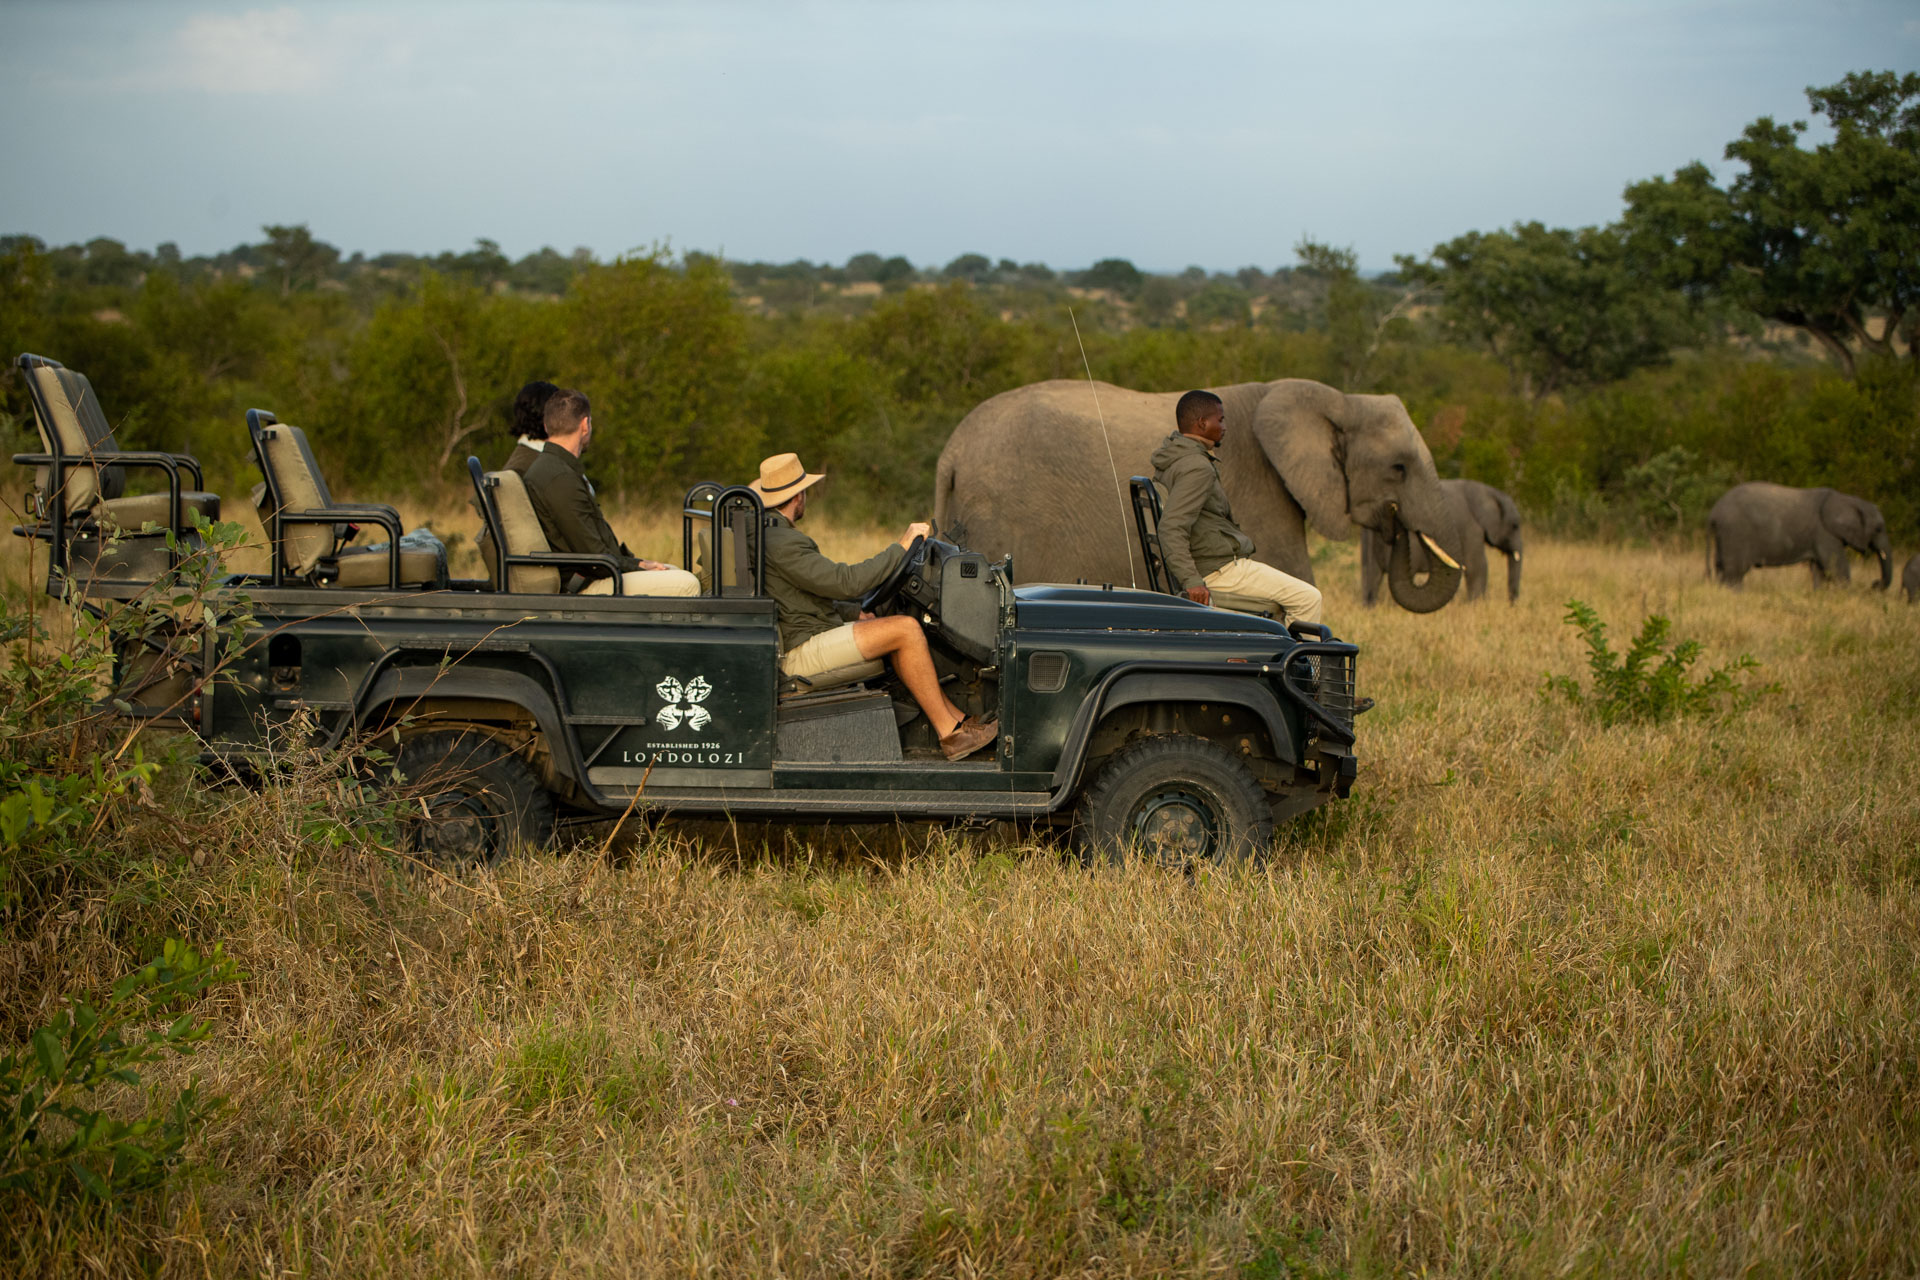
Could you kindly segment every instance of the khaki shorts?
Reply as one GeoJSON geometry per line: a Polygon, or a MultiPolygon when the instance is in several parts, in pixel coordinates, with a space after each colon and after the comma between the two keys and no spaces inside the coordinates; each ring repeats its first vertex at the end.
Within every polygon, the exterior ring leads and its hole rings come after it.
{"type": "Polygon", "coordinates": [[[782,670],[786,676],[812,677],[831,670],[863,664],[869,660],[861,654],[855,635],[855,624],[849,623],[832,630],[815,635],[782,656],[782,670]]]}
{"type": "MultiPolygon", "coordinates": [[[[692,573],[678,569],[629,571],[623,575],[623,593],[630,596],[691,597],[700,595],[700,583],[692,573]]],[[[610,578],[600,578],[588,584],[581,593],[585,595],[608,595],[612,593],[612,582],[610,578]]]]}
{"type": "Polygon", "coordinates": [[[1317,588],[1266,564],[1248,558],[1232,561],[1204,578],[1209,589],[1270,602],[1279,607],[1282,622],[1299,621],[1318,624],[1322,615],[1322,596],[1317,588]]]}

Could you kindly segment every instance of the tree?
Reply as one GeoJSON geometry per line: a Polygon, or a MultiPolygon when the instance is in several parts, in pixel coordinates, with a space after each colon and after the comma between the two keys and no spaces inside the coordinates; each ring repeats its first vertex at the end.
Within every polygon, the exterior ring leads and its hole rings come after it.
{"type": "Polygon", "coordinates": [[[910,261],[904,257],[896,255],[888,258],[874,269],[872,279],[889,291],[904,289],[912,280],[916,273],[910,261]]]}
{"type": "Polygon", "coordinates": [[[1220,281],[1214,281],[1206,284],[1187,299],[1187,321],[1193,326],[1199,328],[1243,328],[1252,323],[1250,300],[1244,292],[1236,286],[1220,281]]]}
{"type": "Polygon", "coordinates": [[[269,269],[279,276],[281,297],[287,297],[297,288],[313,288],[339,259],[339,250],[314,238],[305,223],[292,226],[270,225],[262,227],[267,239],[264,249],[269,269]]]}
{"type": "Polygon", "coordinates": [[[1537,400],[1557,391],[1619,379],[1639,368],[1667,362],[1674,347],[1698,340],[1698,316],[1685,297],[1631,269],[1619,228],[1551,229],[1532,221],[1492,233],[1472,232],[1437,246],[1425,261],[1402,255],[1395,257],[1406,280],[1439,290],[1444,324],[1455,337],[1486,349],[1506,366],[1515,389],[1537,400]]]}
{"type": "Polygon", "coordinates": [[[1075,283],[1090,289],[1107,289],[1122,297],[1131,298],[1141,289],[1144,281],[1143,274],[1128,260],[1120,258],[1107,258],[1094,263],[1088,270],[1080,273],[1075,283]]]}
{"type": "Polygon", "coordinates": [[[983,283],[993,269],[989,258],[977,253],[967,253],[959,256],[947,264],[942,273],[946,278],[964,280],[974,284],[983,283]]]}
{"type": "Polygon", "coordinates": [[[1920,330],[1920,74],[1852,73],[1837,85],[1806,90],[1814,113],[1828,118],[1836,136],[1809,151],[1799,144],[1806,122],[1783,125],[1762,116],[1724,151],[1745,169],[1724,189],[1700,163],[1627,187],[1624,226],[1635,264],[1664,282],[1703,297],[1719,297],[1772,321],[1798,328],[1814,337],[1848,376],[1855,374],[1855,348],[1891,356],[1897,336],[1915,361],[1920,330]]]}

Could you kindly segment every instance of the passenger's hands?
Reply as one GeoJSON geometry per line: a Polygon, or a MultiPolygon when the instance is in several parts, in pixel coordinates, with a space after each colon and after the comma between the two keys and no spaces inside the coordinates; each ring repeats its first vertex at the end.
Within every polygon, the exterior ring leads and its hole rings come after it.
{"type": "Polygon", "coordinates": [[[910,524],[897,542],[903,549],[910,548],[915,538],[925,538],[931,536],[931,524],[924,522],[918,522],[910,524]]]}
{"type": "Polygon", "coordinates": [[[649,560],[641,559],[639,563],[640,569],[644,571],[655,571],[671,569],[677,566],[649,560]]]}
{"type": "Polygon", "coordinates": [[[1186,589],[1185,594],[1187,598],[1203,605],[1208,605],[1210,601],[1210,589],[1203,584],[1186,589]]]}

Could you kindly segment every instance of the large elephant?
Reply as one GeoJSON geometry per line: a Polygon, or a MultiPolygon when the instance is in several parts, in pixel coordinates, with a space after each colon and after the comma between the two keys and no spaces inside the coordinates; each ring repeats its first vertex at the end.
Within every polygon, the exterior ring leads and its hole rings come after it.
{"type": "Polygon", "coordinates": [[[1886,589],[1892,582],[1892,553],[1886,525],[1879,508],[1869,501],[1828,488],[1804,489],[1753,481],[1733,487],[1716,502],[1708,515],[1710,571],[1722,582],[1737,587],[1752,568],[1808,563],[1816,587],[1832,580],[1850,581],[1849,550],[1877,556],[1881,573],[1874,589],[1886,589]]]}
{"type": "MultiPolygon", "coordinates": [[[[1449,527],[1434,537],[1462,566],[1467,600],[1472,601],[1485,596],[1490,576],[1486,547],[1492,545],[1506,556],[1509,603],[1516,603],[1520,587],[1522,551],[1521,519],[1514,499],[1504,491],[1474,480],[1444,479],[1439,482],[1447,497],[1450,517],[1449,527]]],[[[1361,583],[1363,603],[1370,608],[1377,602],[1381,578],[1386,572],[1391,550],[1384,538],[1368,529],[1361,535],[1361,583]]],[[[1424,548],[1414,547],[1414,567],[1417,572],[1426,569],[1424,548]]]]}
{"type": "MultiPolygon", "coordinates": [[[[1173,429],[1177,393],[1145,393],[1087,381],[1056,380],[1019,387],[980,404],[956,427],[938,462],[934,516],[947,536],[994,557],[1011,554],[1018,581],[1146,582],[1126,488],[1129,475],[1151,473],[1150,455],[1173,429]]],[[[1311,380],[1286,379],[1213,388],[1226,405],[1226,436],[1219,450],[1221,478],[1238,523],[1256,544],[1256,558],[1307,582],[1314,581],[1305,535],[1307,520],[1326,537],[1347,538],[1358,528],[1379,532],[1391,546],[1388,577],[1394,600],[1410,610],[1427,613],[1444,605],[1457,590],[1460,568],[1435,559],[1423,577],[1412,561],[1417,537],[1445,527],[1447,509],[1431,456],[1400,399],[1390,395],[1348,395],[1311,380]]]]}

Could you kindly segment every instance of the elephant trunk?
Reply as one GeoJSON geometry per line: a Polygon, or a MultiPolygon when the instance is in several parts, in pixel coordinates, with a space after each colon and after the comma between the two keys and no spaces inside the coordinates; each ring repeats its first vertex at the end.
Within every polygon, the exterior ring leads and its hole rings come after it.
{"type": "Polygon", "coordinates": [[[1507,584],[1510,604],[1517,603],[1521,582],[1522,556],[1522,535],[1516,528],[1504,549],[1507,563],[1507,584]]]}
{"type": "Polygon", "coordinates": [[[1876,554],[1879,558],[1881,570],[1879,580],[1872,585],[1874,590],[1886,590],[1891,587],[1893,579],[1893,561],[1890,549],[1876,548],[1876,554]]]}
{"type": "MultiPolygon", "coordinates": [[[[1411,612],[1426,613],[1435,611],[1447,604],[1456,593],[1462,574],[1460,566],[1441,554],[1426,555],[1424,581],[1418,581],[1414,561],[1414,549],[1418,536],[1403,525],[1398,525],[1394,531],[1388,565],[1389,588],[1396,603],[1411,612]]],[[[1426,539],[1428,552],[1439,552],[1438,544],[1426,539]]]]}

